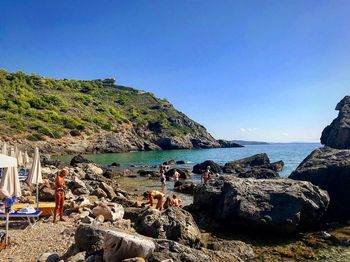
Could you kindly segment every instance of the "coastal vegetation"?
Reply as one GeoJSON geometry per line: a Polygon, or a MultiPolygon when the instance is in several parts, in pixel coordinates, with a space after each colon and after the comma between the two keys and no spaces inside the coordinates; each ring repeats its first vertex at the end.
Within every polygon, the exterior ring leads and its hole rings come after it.
{"type": "Polygon", "coordinates": [[[0,69],[0,122],[2,126],[0,136],[14,136],[34,141],[43,140],[47,137],[57,139],[67,136],[78,136],[82,134],[90,135],[104,131],[117,132],[125,126],[131,126],[135,129],[146,129],[152,132],[161,133],[167,136],[174,136],[190,134],[205,128],[194,122],[177,110],[165,99],[156,98],[152,93],[138,90],[128,87],[116,85],[114,79],[84,81],[80,80],[56,79],[43,77],[35,74],[26,74],[20,71],[12,73],[0,69]]]}

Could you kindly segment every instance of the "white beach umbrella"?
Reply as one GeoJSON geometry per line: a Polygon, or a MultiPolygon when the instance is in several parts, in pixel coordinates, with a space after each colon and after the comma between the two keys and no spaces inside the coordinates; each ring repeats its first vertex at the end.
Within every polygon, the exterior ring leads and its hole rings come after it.
{"type": "Polygon", "coordinates": [[[23,161],[25,166],[27,167],[27,165],[28,165],[30,161],[27,151],[24,152],[23,161]]]}
{"type": "MultiPolygon", "coordinates": [[[[11,151],[11,157],[10,157],[3,155],[0,156],[0,161],[1,165],[0,166],[3,168],[7,167],[5,174],[1,177],[0,186],[0,195],[2,195],[8,198],[13,197],[11,196],[20,197],[21,195],[21,191],[17,168],[17,159],[15,158],[15,154],[13,148],[11,151]]],[[[6,213],[6,244],[8,244],[8,236],[9,214],[9,208],[5,207],[6,213]]]]}
{"type": "Polygon", "coordinates": [[[35,149],[32,166],[31,168],[28,176],[26,182],[30,184],[35,184],[36,186],[36,197],[37,207],[38,209],[39,201],[39,184],[43,182],[41,168],[40,157],[39,153],[39,149],[36,147],[35,149]]]}
{"type": "Polygon", "coordinates": [[[23,155],[22,151],[19,150],[17,156],[18,167],[19,166],[23,166],[24,162],[23,164],[23,155]]]}
{"type": "MultiPolygon", "coordinates": [[[[14,146],[14,151],[16,158],[18,154],[18,147],[16,146],[14,146]]],[[[11,149],[12,151],[12,148],[11,149]]]]}
{"type": "Polygon", "coordinates": [[[8,155],[7,144],[8,143],[4,142],[2,148],[2,154],[4,155],[8,155]]]}

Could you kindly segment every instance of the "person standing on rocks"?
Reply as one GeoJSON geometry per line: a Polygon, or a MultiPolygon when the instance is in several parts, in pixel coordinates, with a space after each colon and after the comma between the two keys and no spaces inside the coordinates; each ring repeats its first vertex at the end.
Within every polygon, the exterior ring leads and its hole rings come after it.
{"type": "Polygon", "coordinates": [[[57,222],[56,217],[57,219],[57,212],[60,219],[60,221],[66,221],[63,217],[64,198],[65,196],[64,191],[66,187],[64,178],[68,175],[68,171],[65,169],[64,169],[60,171],[56,177],[55,184],[55,203],[54,216],[53,223],[55,223],[57,222]]]}
{"type": "Polygon", "coordinates": [[[166,178],[164,170],[163,169],[160,173],[160,178],[162,190],[163,192],[166,185],[166,178]]]}
{"type": "Polygon", "coordinates": [[[149,199],[149,201],[148,202],[143,204],[143,206],[150,204],[151,207],[153,207],[154,201],[155,198],[157,200],[156,209],[161,210],[163,209],[163,199],[165,195],[161,192],[157,191],[148,191],[143,194],[144,197],[149,199]]]}
{"type": "Polygon", "coordinates": [[[207,182],[210,178],[210,166],[207,166],[206,170],[204,171],[201,178],[201,182],[204,182],[206,184],[207,182]]]}

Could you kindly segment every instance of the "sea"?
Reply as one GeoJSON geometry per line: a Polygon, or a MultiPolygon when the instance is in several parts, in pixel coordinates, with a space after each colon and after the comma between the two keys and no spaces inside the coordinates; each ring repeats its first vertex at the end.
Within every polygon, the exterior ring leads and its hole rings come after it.
{"type": "MultiPolygon", "coordinates": [[[[271,162],[283,160],[285,164],[283,171],[279,175],[286,178],[313,150],[322,146],[318,143],[270,143],[272,144],[254,145],[246,145],[245,147],[235,148],[194,149],[188,150],[171,150],[153,151],[137,152],[119,153],[97,154],[90,154],[84,155],[87,159],[91,160],[100,165],[106,166],[114,162],[116,162],[125,167],[132,165],[141,166],[159,165],[159,164],[169,160],[182,160],[186,162],[189,167],[207,160],[212,160],[218,164],[223,165],[227,162],[239,159],[261,153],[267,153],[271,161],[271,162]]],[[[68,163],[72,157],[72,156],[67,155],[59,158],[68,163]]]]}
{"type": "MultiPolygon", "coordinates": [[[[193,149],[191,150],[171,150],[155,151],[137,152],[119,153],[97,154],[88,154],[83,156],[102,166],[107,166],[114,162],[120,164],[122,169],[126,169],[130,167],[142,169],[146,169],[149,167],[154,166],[169,160],[186,161],[186,165],[179,165],[179,167],[183,167],[191,169],[195,164],[200,163],[206,160],[212,160],[218,164],[223,165],[227,162],[239,159],[261,153],[266,153],[269,157],[271,162],[282,160],[285,164],[284,169],[279,173],[281,177],[288,177],[307,156],[315,149],[322,146],[318,143],[270,143],[272,144],[254,145],[248,145],[238,148],[193,149]]],[[[131,191],[161,190],[160,181],[144,177],[131,178],[129,177],[122,177],[117,180],[121,187],[131,191]]],[[[172,182],[168,180],[167,186],[163,191],[168,195],[174,194],[172,182]]],[[[185,204],[190,204],[192,201],[192,196],[179,194],[185,204]]],[[[200,175],[195,175],[189,180],[199,184],[200,181],[200,175]]],[[[59,158],[68,164],[72,156],[66,155],[59,158]]]]}

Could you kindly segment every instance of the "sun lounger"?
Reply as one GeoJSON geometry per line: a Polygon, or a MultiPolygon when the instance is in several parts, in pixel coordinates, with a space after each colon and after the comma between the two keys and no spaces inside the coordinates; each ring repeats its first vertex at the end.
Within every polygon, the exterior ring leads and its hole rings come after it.
{"type": "MultiPolygon", "coordinates": [[[[14,212],[9,214],[9,219],[14,218],[27,219],[28,222],[31,227],[35,225],[36,223],[36,219],[39,218],[39,217],[42,212],[43,211],[37,210],[36,212],[32,213],[26,213],[14,212]]],[[[0,218],[5,218],[6,220],[6,214],[1,212],[0,214],[0,218]]]]}
{"type": "MultiPolygon", "coordinates": [[[[30,204],[37,209],[40,210],[43,212],[39,215],[42,216],[49,216],[53,215],[54,210],[55,206],[55,202],[39,202],[39,207],[37,208],[37,204],[35,203],[30,204]]],[[[23,208],[28,204],[26,203],[16,203],[12,205],[12,208],[15,210],[19,210],[23,208]]]]}

